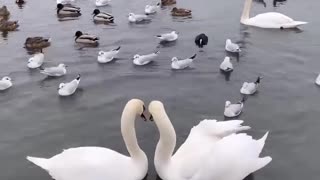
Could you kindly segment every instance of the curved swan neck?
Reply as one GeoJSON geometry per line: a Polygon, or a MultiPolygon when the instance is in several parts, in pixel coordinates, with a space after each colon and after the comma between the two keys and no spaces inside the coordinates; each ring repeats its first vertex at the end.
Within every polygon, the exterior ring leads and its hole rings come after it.
{"type": "Polygon", "coordinates": [[[244,8],[242,14],[241,18],[241,22],[244,23],[244,21],[248,20],[250,17],[249,18],[250,14],[250,11],[252,3],[252,0],[245,0],[244,8]]]}

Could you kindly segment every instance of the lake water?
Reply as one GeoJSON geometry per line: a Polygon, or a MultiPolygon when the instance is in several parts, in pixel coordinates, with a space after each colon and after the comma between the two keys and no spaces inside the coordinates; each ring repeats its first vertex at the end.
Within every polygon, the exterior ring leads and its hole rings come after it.
{"type": "MultiPolygon", "coordinates": [[[[114,26],[96,25],[92,22],[92,12],[95,7],[93,2],[88,0],[79,0],[74,4],[82,8],[82,15],[78,20],[68,21],[58,21],[56,14],[56,2],[52,0],[29,0],[21,10],[12,0],[1,0],[0,5],[6,4],[12,15],[11,19],[19,20],[20,26],[19,31],[3,34],[0,38],[0,76],[9,75],[13,78],[14,85],[10,90],[0,93],[0,174],[1,180],[49,180],[50,176],[44,171],[25,160],[26,155],[48,157],[60,153],[62,149],[81,146],[105,146],[127,154],[120,132],[120,117],[122,109],[128,100],[135,97],[143,99],[147,104],[152,100],[157,99],[163,101],[178,135],[178,146],[185,140],[191,128],[201,120],[207,118],[222,120],[225,100],[240,101],[240,87],[244,81],[254,81],[258,75],[264,76],[258,93],[247,100],[243,114],[238,118],[245,120],[245,124],[253,128],[249,133],[258,139],[267,131],[271,131],[262,155],[272,155],[273,162],[253,175],[256,180],[319,180],[320,121],[318,117],[320,110],[320,88],[313,83],[320,70],[319,52],[320,42],[319,36],[320,28],[319,12],[320,0],[288,0],[285,4],[274,7],[271,0],[266,0],[267,8],[259,3],[253,3],[252,14],[271,11],[281,12],[295,19],[311,22],[297,30],[267,30],[243,26],[239,22],[244,0],[179,0],[178,6],[193,9],[193,19],[175,19],[170,16],[170,7],[153,16],[151,24],[129,25],[126,16],[129,12],[142,13],[146,4],[151,2],[146,0],[113,0],[112,6],[99,9],[114,14],[116,23],[114,26]],[[45,67],[62,63],[68,64],[68,74],[62,78],[48,79],[37,71],[30,71],[25,65],[30,56],[23,47],[24,41],[29,36],[51,36],[53,45],[45,49],[45,67]],[[233,62],[235,68],[228,80],[220,73],[219,66],[226,54],[224,46],[227,37],[241,44],[243,50],[238,60],[233,62]],[[72,80],[80,72],[82,76],[80,88],[73,97],[61,98],[57,95],[57,87],[60,82],[72,80]],[[74,44],[74,33],[78,30],[94,34],[100,37],[100,46],[96,48],[80,48],[74,44]],[[171,71],[170,66],[172,56],[188,57],[198,52],[194,68],[181,71],[171,71]],[[154,63],[144,67],[135,67],[130,60],[135,53],[146,54],[160,49],[160,55],[154,63]],[[120,46],[122,47],[119,57],[114,63],[101,65],[96,62],[97,53],[100,49],[107,50],[120,46]],[[180,33],[178,41],[171,46],[160,46],[154,35],[174,30],[180,33]],[[203,32],[209,36],[209,45],[200,53],[194,43],[194,36],[203,32]]],[[[153,165],[153,157],[158,135],[154,122],[137,121],[138,141],[149,157],[150,165],[148,180],[156,180],[156,175],[153,165]]]]}

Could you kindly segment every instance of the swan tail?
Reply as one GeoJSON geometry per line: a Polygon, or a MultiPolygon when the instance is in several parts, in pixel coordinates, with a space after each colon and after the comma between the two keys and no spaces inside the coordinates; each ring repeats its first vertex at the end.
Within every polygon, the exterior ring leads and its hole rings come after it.
{"type": "Polygon", "coordinates": [[[295,28],[302,25],[308,24],[308,22],[300,21],[294,21],[291,23],[285,24],[280,27],[285,28],[295,28]]]}
{"type": "Polygon", "coordinates": [[[265,134],[261,139],[257,140],[258,146],[258,153],[260,154],[265,144],[265,142],[268,136],[269,132],[265,133],[265,134]]]}
{"type": "Polygon", "coordinates": [[[31,162],[40,167],[43,169],[44,169],[48,171],[49,169],[49,160],[44,158],[40,158],[27,156],[26,159],[31,162]]]}

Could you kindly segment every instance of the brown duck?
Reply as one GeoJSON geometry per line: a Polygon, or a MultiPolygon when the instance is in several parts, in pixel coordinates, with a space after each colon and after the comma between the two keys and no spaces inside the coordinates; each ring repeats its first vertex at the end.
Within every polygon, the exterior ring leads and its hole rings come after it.
{"type": "Polygon", "coordinates": [[[3,31],[12,31],[16,30],[19,26],[18,21],[11,21],[1,20],[1,17],[0,19],[0,30],[3,31]]]}
{"type": "Polygon", "coordinates": [[[50,39],[41,37],[28,37],[25,42],[25,48],[32,49],[37,49],[44,48],[50,46],[50,39]]]}
{"type": "Polygon", "coordinates": [[[176,4],[176,0],[161,0],[161,5],[163,6],[167,6],[171,5],[176,4]]]}
{"type": "Polygon", "coordinates": [[[8,7],[4,6],[0,8],[0,16],[9,16],[10,14],[10,13],[7,8],[8,7]]]}
{"type": "Polygon", "coordinates": [[[192,11],[187,9],[174,7],[171,12],[172,16],[191,16],[192,12],[191,14],[192,11]]]}

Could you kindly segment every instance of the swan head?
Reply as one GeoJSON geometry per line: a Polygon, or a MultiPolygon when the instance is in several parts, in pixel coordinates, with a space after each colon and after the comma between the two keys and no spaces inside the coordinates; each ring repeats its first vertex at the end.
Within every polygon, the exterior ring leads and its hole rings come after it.
{"type": "Polygon", "coordinates": [[[162,112],[165,112],[163,103],[159,101],[152,101],[149,105],[148,110],[150,114],[150,121],[151,121],[155,120],[153,118],[155,115],[155,117],[162,116],[162,112]]]}
{"type": "Polygon", "coordinates": [[[141,117],[143,120],[147,121],[146,109],[143,101],[139,99],[132,99],[126,104],[125,109],[127,108],[131,110],[132,111],[136,112],[136,115],[141,117]]]}
{"type": "Polygon", "coordinates": [[[230,101],[226,101],[225,103],[225,107],[227,107],[231,105],[231,102],[230,101]]]}
{"type": "Polygon", "coordinates": [[[177,57],[173,57],[171,61],[174,62],[178,61],[178,58],[177,57]]]}

